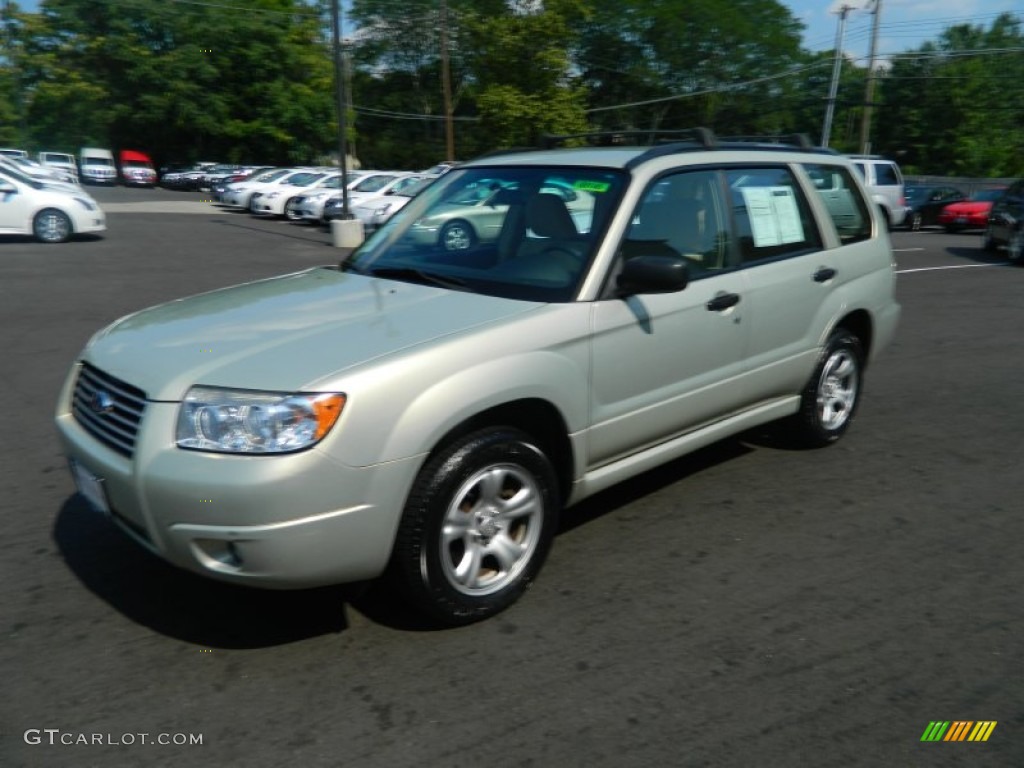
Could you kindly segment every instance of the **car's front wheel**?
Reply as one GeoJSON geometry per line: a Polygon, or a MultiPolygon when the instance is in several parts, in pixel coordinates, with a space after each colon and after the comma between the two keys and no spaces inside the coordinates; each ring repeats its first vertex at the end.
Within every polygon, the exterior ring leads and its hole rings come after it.
{"type": "Polygon", "coordinates": [[[296,209],[298,197],[293,197],[286,202],[284,210],[285,218],[290,221],[298,221],[302,220],[302,216],[296,209]]]}
{"type": "Polygon", "coordinates": [[[44,243],[62,243],[69,239],[72,233],[72,225],[68,216],[60,210],[50,208],[38,212],[33,221],[33,233],[37,240],[44,243]]]}
{"type": "Polygon", "coordinates": [[[467,435],[439,451],[424,465],[410,493],[396,537],[389,574],[404,597],[425,616],[444,625],[464,624],[490,617],[515,603],[536,576],[548,554],[556,528],[560,504],[556,478],[549,459],[527,434],[510,427],[492,427],[467,435]]]}
{"type": "Polygon", "coordinates": [[[1012,232],[1007,243],[1007,256],[1010,262],[1016,264],[1021,264],[1024,256],[1024,228],[1019,228],[1012,232]]]}
{"type": "Polygon", "coordinates": [[[987,252],[995,252],[997,249],[997,244],[993,235],[991,225],[988,225],[984,233],[982,243],[982,249],[987,252]]]}
{"type": "Polygon", "coordinates": [[[862,346],[857,336],[844,329],[837,329],[830,337],[823,350],[815,369],[802,394],[800,410],[792,420],[793,435],[800,444],[810,447],[823,447],[837,441],[848,429],[854,417],[860,400],[864,359],[862,346]]]}

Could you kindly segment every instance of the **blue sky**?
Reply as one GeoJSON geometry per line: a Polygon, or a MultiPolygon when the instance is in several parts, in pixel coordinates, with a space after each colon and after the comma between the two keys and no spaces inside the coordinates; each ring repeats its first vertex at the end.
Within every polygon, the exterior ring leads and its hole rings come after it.
{"type": "MultiPolygon", "coordinates": [[[[1024,0],[881,0],[881,11],[877,52],[880,56],[915,49],[925,42],[937,40],[944,30],[951,26],[965,24],[987,28],[1000,13],[1011,12],[1024,20],[1024,0]]],[[[834,48],[839,16],[833,9],[841,5],[844,0],[780,0],[796,18],[805,24],[804,47],[813,50],[830,50],[834,48]]],[[[851,11],[847,16],[843,48],[849,55],[866,58],[869,54],[873,14],[863,11],[851,11]]],[[[845,4],[851,6],[865,6],[868,0],[845,0],[845,4]]]]}
{"type": "MultiPolygon", "coordinates": [[[[882,7],[879,32],[878,53],[882,56],[918,48],[923,42],[934,41],[949,26],[966,23],[987,28],[1001,12],[1011,12],[1024,19],[1024,0],[881,0],[882,7]]],[[[839,17],[832,9],[844,2],[849,6],[866,5],[871,0],[779,0],[796,18],[805,24],[804,47],[813,50],[830,50],[834,47],[839,17]]],[[[870,48],[872,14],[864,11],[851,11],[847,17],[843,48],[852,56],[866,58],[870,48]]],[[[39,0],[16,0],[23,9],[31,11],[38,9],[39,0]]],[[[244,0],[223,0],[232,5],[244,5],[244,0]]]]}

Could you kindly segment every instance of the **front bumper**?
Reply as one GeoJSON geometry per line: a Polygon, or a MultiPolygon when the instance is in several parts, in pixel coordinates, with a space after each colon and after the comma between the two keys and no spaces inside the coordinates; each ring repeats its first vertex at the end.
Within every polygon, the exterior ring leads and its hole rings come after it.
{"type": "Polygon", "coordinates": [[[382,572],[388,561],[406,493],[420,465],[420,457],[365,467],[349,467],[332,458],[322,445],[300,453],[272,456],[244,456],[207,453],[177,449],[173,442],[177,403],[148,402],[130,459],[101,444],[79,424],[70,411],[70,397],[77,371],[76,365],[62,392],[55,419],[66,456],[103,482],[112,520],[140,544],[179,567],[224,581],[274,589],[304,588],[373,578],[382,572]]]}

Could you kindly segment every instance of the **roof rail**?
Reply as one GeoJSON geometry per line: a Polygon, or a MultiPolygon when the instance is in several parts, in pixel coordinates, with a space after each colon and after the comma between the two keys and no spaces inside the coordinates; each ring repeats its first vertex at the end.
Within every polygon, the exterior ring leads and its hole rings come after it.
{"type": "Polygon", "coordinates": [[[631,129],[559,135],[544,134],[541,138],[542,148],[547,149],[563,146],[567,141],[574,139],[586,139],[590,146],[635,146],[643,140],[643,144],[650,145],[667,142],[694,141],[706,149],[715,148],[717,141],[711,129],[700,127],[682,129],[631,129]]]}
{"type": "Polygon", "coordinates": [[[817,149],[821,148],[815,145],[807,134],[802,133],[755,135],[743,135],[737,136],[721,137],[721,141],[739,142],[762,143],[788,145],[794,146],[804,150],[817,149]]]}

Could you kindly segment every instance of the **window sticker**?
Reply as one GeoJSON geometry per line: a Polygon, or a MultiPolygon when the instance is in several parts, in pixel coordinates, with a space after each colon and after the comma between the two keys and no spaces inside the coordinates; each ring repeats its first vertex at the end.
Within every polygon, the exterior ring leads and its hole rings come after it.
{"type": "Polygon", "coordinates": [[[767,247],[802,241],[805,239],[794,190],[785,186],[751,187],[741,189],[748,213],[755,247],[767,247]]]}
{"type": "Polygon", "coordinates": [[[591,180],[576,180],[573,184],[573,189],[595,193],[602,193],[608,191],[611,183],[591,180]]]}

